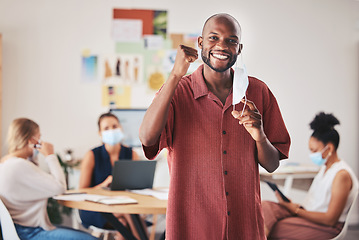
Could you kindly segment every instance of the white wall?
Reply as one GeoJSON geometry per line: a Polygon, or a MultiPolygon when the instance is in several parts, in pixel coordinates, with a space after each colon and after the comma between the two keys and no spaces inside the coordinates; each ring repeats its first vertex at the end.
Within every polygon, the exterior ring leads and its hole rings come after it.
{"type": "MultiPolygon", "coordinates": [[[[126,1],[102,0],[0,0],[0,31],[3,35],[3,84],[2,119],[2,142],[5,142],[6,130],[13,119],[24,116],[36,120],[40,125],[44,140],[53,142],[58,152],[63,152],[65,148],[72,147],[75,151],[75,156],[79,158],[89,149],[99,143],[96,124],[99,114],[107,110],[101,106],[101,93],[99,84],[85,84],[80,81],[81,50],[88,47],[94,53],[114,53],[114,43],[110,37],[112,13],[112,8],[168,9],[169,17],[168,31],[172,33],[186,33],[199,32],[206,18],[216,12],[228,12],[238,19],[243,28],[244,58],[250,75],[256,76],[266,82],[277,97],[286,123],[292,138],[290,161],[308,162],[307,140],[311,132],[308,125],[318,111],[332,112],[340,119],[341,125],[338,129],[341,136],[339,155],[351,165],[358,175],[359,93],[359,0],[223,0],[218,2],[185,0],[178,1],[146,0],[126,1]]],[[[7,147],[3,146],[1,151],[5,153],[7,147]]]]}

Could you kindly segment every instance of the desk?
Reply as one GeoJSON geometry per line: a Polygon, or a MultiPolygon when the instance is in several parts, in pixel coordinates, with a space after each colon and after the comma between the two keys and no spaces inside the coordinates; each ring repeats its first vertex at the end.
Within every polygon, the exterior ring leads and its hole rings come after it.
{"type": "Polygon", "coordinates": [[[268,173],[264,168],[260,167],[259,170],[261,180],[271,180],[269,179],[278,180],[284,180],[284,188],[283,193],[288,196],[293,185],[293,181],[296,179],[305,179],[310,181],[311,184],[311,182],[317,174],[319,170],[319,166],[309,165],[281,165],[277,170],[272,173],[268,173]]]}
{"type": "Polygon", "coordinates": [[[107,196],[112,196],[119,195],[128,196],[138,201],[138,204],[116,205],[109,205],[97,203],[86,201],[79,201],[57,200],[60,204],[68,207],[73,208],[84,210],[100,212],[103,213],[104,217],[127,239],[135,239],[133,235],[114,217],[112,213],[118,213],[131,214],[133,220],[135,224],[137,229],[141,236],[141,240],[143,239],[147,240],[147,237],[141,224],[139,220],[139,214],[166,214],[167,202],[166,200],[160,200],[151,196],[141,195],[125,191],[111,191],[102,189],[88,188],[84,188],[86,189],[71,190],[67,192],[85,192],[89,194],[95,194],[107,196]]]}

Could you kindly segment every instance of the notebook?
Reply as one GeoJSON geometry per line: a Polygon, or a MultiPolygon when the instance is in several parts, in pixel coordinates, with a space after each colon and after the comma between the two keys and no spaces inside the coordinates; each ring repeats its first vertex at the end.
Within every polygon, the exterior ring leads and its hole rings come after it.
{"type": "Polygon", "coordinates": [[[113,180],[111,186],[111,190],[126,190],[152,188],[156,166],[156,161],[143,160],[139,161],[127,160],[120,160],[115,162],[112,172],[113,180]]]}

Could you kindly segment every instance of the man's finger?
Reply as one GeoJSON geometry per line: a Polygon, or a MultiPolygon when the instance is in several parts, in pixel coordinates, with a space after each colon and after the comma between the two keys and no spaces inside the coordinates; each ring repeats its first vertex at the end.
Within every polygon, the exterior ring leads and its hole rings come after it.
{"type": "Polygon", "coordinates": [[[194,60],[198,58],[198,53],[197,49],[196,49],[182,45],[179,46],[181,49],[185,54],[186,55],[190,57],[191,57],[191,61],[193,62],[194,60]]]}
{"type": "Polygon", "coordinates": [[[241,102],[245,104],[249,107],[249,109],[255,112],[258,112],[258,110],[255,105],[254,102],[250,101],[251,100],[246,100],[242,99],[241,102]]]}

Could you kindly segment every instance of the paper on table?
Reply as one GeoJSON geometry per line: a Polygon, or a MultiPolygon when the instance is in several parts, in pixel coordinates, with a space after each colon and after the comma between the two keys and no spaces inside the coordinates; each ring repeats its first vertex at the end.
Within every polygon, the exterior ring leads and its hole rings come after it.
{"type": "Polygon", "coordinates": [[[54,196],[53,199],[57,200],[72,201],[84,201],[86,197],[87,196],[90,194],[86,194],[80,193],[78,194],[70,194],[68,195],[66,194],[54,196]]]}
{"type": "Polygon", "coordinates": [[[115,204],[126,204],[137,203],[137,200],[129,197],[127,196],[111,196],[95,195],[91,195],[84,199],[87,201],[90,201],[98,203],[106,204],[110,205],[115,204]]]}
{"type": "Polygon", "coordinates": [[[90,194],[72,194],[70,195],[62,195],[54,196],[53,198],[57,200],[74,201],[89,201],[106,204],[124,204],[137,203],[137,200],[129,197],[127,196],[109,196],[90,194]]]}
{"type": "Polygon", "coordinates": [[[160,189],[151,189],[147,188],[149,189],[133,190],[129,190],[132,192],[137,194],[153,196],[154,197],[161,200],[168,200],[168,194],[169,190],[168,188],[160,189]]]}

